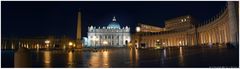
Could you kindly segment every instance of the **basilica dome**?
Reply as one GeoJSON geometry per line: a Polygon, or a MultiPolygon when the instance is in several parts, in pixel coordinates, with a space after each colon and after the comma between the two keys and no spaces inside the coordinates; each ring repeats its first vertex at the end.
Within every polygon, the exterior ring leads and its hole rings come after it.
{"type": "Polygon", "coordinates": [[[110,22],[110,23],[107,27],[111,29],[120,29],[120,25],[119,25],[117,21],[116,23],[116,18],[114,16],[112,22],[110,22]]]}

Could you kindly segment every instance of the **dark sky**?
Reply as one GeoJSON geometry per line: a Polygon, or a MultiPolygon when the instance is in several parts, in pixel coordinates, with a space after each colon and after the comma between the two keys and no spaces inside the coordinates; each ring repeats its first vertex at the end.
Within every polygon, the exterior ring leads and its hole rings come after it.
{"type": "Polygon", "coordinates": [[[131,27],[131,31],[134,31],[137,23],[142,23],[164,27],[164,21],[167,19],[189,14],[201,22],[205,21],[219,13],[225,5],[226,1],[221,1],[219,2],[215,1],[203,2],[205,1],[197,2],[198,1],[192,2],[185,1],[179,2],[166,2],[161,1],[157,2],[129,2],[131,1],[125,2],[108,2],[104,1],[100,2],[93,1],[89,2],[79,1],[67,1],[69,2],[62,1],[56,2],[58,1],[52,1],[43,2],[45,1],[37,2],[38,1],[32,2],[23,1],[21,2],[12,2],[14,1],[6,2],[2,1],[1,10],[2,17],[1,26],[1,33],[2,37],[7,37],[38,36],[49,36],[47,35],[61,36],[65,35],[75,39],[77,20],[77,12],[80,11],[82,12],[82,25],[83,33],[82,31],[83,36],[87,36],[87,26],[93,25],[94,26],[107,26],[111,21],[113,16],[116,16],[117,20],[121,26],[126,26],[126,25],[131,27]]]}

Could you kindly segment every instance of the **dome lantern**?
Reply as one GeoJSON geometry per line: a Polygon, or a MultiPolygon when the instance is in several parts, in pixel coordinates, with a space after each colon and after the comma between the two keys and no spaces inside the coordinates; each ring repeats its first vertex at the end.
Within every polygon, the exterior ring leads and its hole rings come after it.
{"type": "Polygon", "coordinates": [[[117,21],[116,23],[116,20],[115,15],[112,20],[112,22],[110,22],[110,23],[107,27],[111,29],[120,29],[120,25],[119,25],[117,21]]]}

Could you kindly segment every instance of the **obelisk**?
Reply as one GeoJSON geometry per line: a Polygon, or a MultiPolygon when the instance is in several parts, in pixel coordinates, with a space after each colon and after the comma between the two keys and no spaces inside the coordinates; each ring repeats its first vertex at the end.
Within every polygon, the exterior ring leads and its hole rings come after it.
{"type": "Polygon", "coordinates": [[[81,47],[82,43],[81,45],[81,12],[78,12],[77,21],[77,29],[76,40],[76,44],[77,48],[81,47]]]}

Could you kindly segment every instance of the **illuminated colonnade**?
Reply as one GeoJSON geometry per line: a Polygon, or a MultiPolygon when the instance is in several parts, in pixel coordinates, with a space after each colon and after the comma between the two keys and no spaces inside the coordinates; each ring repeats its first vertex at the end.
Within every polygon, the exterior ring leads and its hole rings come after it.
{"type": "MultiPolygon", "coordinates": [[[[235,45],[233,46],[238,46],[238,33],[237,29],[238,27],[238,23],[236,20],[237,19],[236,13],[232,12],[235,11],[232,7],[235,7],[231,4],[234,4],[228,2],[228,4],[226,8],[224,8],[224,11],[220,12],[220,14],[213,18],[209,21],[200,25],[197,25],[197,27],[190,28],[180,31],[177,30],[173,32],[163,31],[165,32],[155,32],[155,34],[150,34],[153,32],[138,32],[142,35],[138,37],[133,38],[139,42],[137,43],[144,43],[149,47],[154,47],[156,46],[156,42],[159,41],[162,46],[186,46],[205,45],[224,45],[228,43],[235,45]],[[234,20],[235,19],[235,21],[231,21],[234,20]],[[142,40],[139,40],[140,39],[142,40]]],[[[169,25],[169,26],[173,26],[175,27],[174,23],[170,24],[169,25]]],[[[175,20],[171,20],[172,23],[175,20]]],[[[184,26],[183,24],[182,26],[184,26]]]]}

